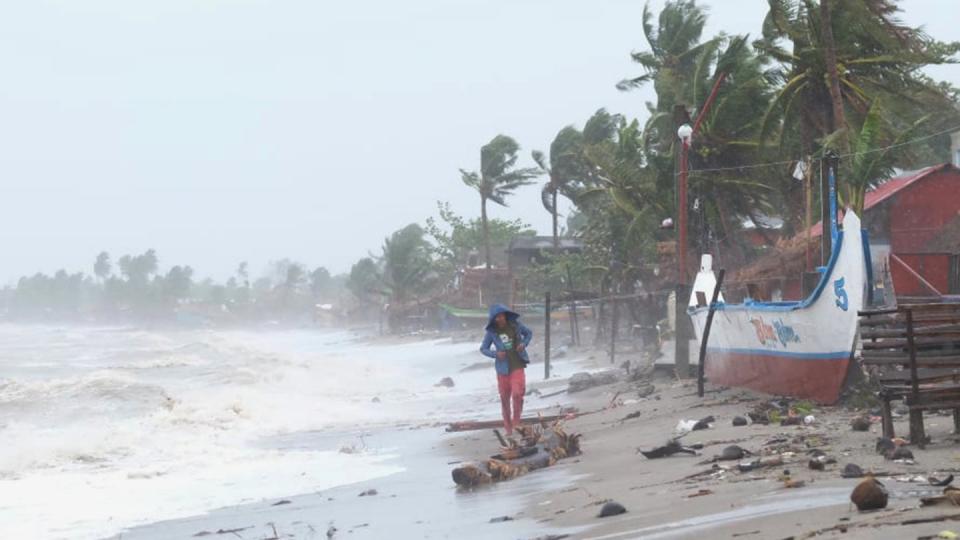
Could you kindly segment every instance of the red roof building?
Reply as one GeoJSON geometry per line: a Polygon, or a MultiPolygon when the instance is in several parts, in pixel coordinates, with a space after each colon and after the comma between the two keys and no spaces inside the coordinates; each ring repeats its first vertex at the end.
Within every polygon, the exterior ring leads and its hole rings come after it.
{"type": "MultiPolygon", "coordinates": [[[[960,169],[951,164],[941,164],[905,174],[891,179],[866,194],[864,208],[864,225],[870,235],[875,285],[883,301],[892,302],[891,287],[898,298],[937,297],[960,294],[960,169]]],[[[803,272],[813,270],[806,267],[806,254],[809,246],[819,256],[819,240],[823,227],[818,222],[809,232],[783,242],[775,252],[739,270],[733,279],[738,282],[767,282],[767,287],[760,287],[775,296],[777,291],[785,298],[799,299],[802,295],[800,284],[803,272]]]]}

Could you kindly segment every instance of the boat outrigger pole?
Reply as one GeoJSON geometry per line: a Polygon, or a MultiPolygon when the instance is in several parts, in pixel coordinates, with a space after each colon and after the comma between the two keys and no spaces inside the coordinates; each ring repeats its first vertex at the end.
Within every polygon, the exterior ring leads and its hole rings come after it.
{"type": "Polygon", "coordinates": [[[833,151],[828,150],[821,164],[821,224],[822,254],[821,265],[825,266],[829,261],[832,250],[832,246],[836,239],[838,231],[836,177],[839,161],[838,157],[833,151]],[[826,228],[829,223],[829,235],[826,228]]]}

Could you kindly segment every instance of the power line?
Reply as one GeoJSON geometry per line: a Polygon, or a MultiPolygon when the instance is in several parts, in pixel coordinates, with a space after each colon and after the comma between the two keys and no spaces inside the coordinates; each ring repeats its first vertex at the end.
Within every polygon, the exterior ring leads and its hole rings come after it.
{"type": "MultiPolygon", "coordinates": [[[[910,140],[895,144],[857,152],[852,152],[839,155],[840,158],[845,158],[885,151],[895,148],[906,146],[927,140],[953,132],[960,131],[960,126],[956,126],[933,133],[915,138],[910,140]]],[[[699,173],[716,172],[749,170],[761,168],[789,165],[801,161],[805,161],[802,159],[793,159],[789,160],[724,167],[693,169],[689,170],[688,174],[693,175],[699,173]]],[[[822,158],[811,159],[811,162],[815,162],[822,161],[822,158]]]]}

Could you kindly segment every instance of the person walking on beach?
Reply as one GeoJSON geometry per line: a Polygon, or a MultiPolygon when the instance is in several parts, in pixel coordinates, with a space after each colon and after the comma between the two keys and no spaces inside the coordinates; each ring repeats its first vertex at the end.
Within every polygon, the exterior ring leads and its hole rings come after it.
{"type": "Polygon", "coordinates": [[[520,425],[525,391],[525,366],[530,363],[526,349],[532,339],[532,331],[519,321],[519,315],[501,304],[490,305],[488,323],[485,328],[486,333],[479,351],[486,356],[494,359],[505,431],[508,436],[512,435],[513,428],[520,425]]]}

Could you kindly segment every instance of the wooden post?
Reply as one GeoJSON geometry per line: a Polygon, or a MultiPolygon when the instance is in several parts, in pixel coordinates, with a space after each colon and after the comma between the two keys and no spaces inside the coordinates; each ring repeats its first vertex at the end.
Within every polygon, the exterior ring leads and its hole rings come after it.
{"type": "Polygon", "coordinates": [[[579,328],[576,310],[576,305],[572,275],[569,265],[567,265],[566,268],[567,274],[568,296],[570,299],[569,310],[571,333],[571,343],[576,346],[580,345],[579,332],[579,328]]]}
{"type": "Polygon", "coordinates": [[[832,220],[830,213],[830,194],[829,175],[830,159],[822,159],[821,164],[820,191],[821,213],[821,266],[827,265],[832,251],[832,239],[829,228],[832,220]]]}
{"type": "Polygon", "coordinates": [[[551,338],[551,299],[550,292],[545,292],[544,337],[544,378],[549,380],[550,374],[550,358],[551,346],[550,342],[551,338]]]}
{"type": "Polygon", "coordinates": [[[690,333],[687,330],[691,325],[687,311],[689,296],[689,286],[682,284],[676,286],[675,319],[675,350],[674,367],[676,376],[681,379],[685,379],[690,377],[689,354],[689,337],[690,333]]]}
{"type": "Polygon", "coordinates": [[[616,346],[616,339],[618,330],[619,306],[617,298],[613,297],[611,300],[610,306],[612,310],[611,317],[610,351],[610,363],[614,364],[615,360],[616,346]]]}
{"type": "MultiPolygon", "coordinates": [[[[906,307],[907,344],[909,352],[911,383],[911,405],[917,405],[919,398],[919,387],[917,374],[916,350],[915,346],[912,309],[906,307]]],[[[913,410],[912,406],[909,412],[910,434],[911,443],[918,445],[921,449],[925,447],[925,437],[923,421],[923,414],[922,410],[913,410]]]]}
{"type": "Polygon", "coordinates": [[[725,275],[725,269],[720,269],[718,273],[717,281],[708,309],[708,313],[701,339],[698,366],[698,396],[703,398],[704,394],[705,369],[706,351],[711,327],[719,294],[725,275]]]}

